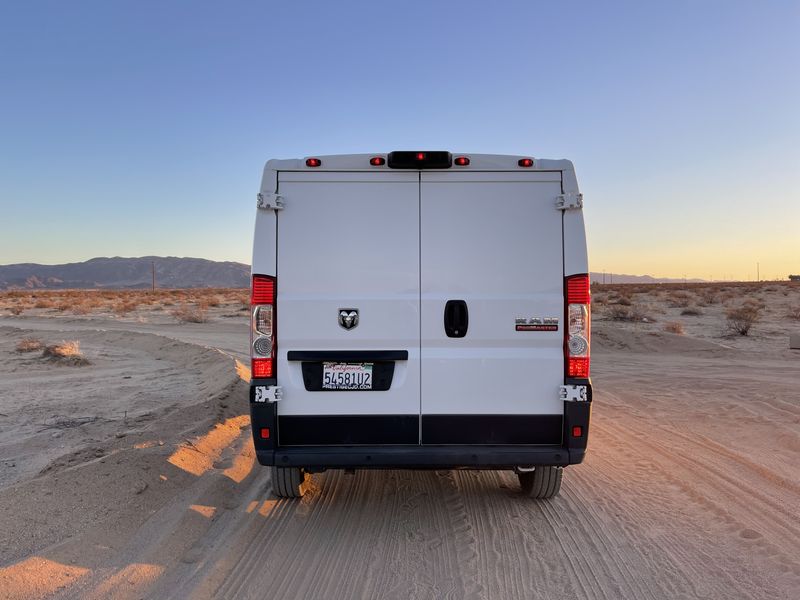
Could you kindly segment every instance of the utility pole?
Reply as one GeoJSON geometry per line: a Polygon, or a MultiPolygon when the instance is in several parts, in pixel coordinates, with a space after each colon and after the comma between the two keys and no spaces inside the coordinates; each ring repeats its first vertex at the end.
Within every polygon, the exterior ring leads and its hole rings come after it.
{"type": "Polygon", "coordinates": [[[155,261],[152,261],[152,291],[155,292],[156,284],[155,265],[155,261]]]}

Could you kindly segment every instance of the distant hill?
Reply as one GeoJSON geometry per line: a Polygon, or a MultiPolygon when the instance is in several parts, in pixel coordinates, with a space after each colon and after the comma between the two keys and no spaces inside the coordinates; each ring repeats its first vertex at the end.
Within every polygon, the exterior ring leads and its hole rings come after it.
{"type": "Polygon", "coordinates": [[[590,281],[593,283],[635,283],[679,283],[688,282],[697,283],[707,281],[702,279],[665,278],[657,278],[647,275],[634,275],[591,272],[590,275],[590,281]]]}
{"type": "Polygon", "coordinates": [[[87,289],[91,288],[138,289],[152,287],[152,266],[155,261],[156,285],[160,288],[193,288],[197,287],[244,288],[249,287],[250,265],[234,262],[219,262],[196,258],[146,256],[137,258],[105,257],[91,259],[84,262],[55,265],[43,265],[31,263],[0,265],[0,289],[87,289]]]}

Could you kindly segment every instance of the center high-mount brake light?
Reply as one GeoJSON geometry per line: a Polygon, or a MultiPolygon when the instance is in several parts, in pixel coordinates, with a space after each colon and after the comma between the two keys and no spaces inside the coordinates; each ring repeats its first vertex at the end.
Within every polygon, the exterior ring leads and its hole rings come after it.
{"type": "Polygon", "coordinates": [[[392,151],[387,156],[387,167],[397,169],[446,169],[451,167],[453,161],[451,153],[446,151],[392,151]]]}
{"type": "Polygon", "coordinates": [[[564,349],[566,378],[588,378],[590,374],[590,350],[591,316],[590,308],[591,298],[589,275],[584,274],[570,276],[565,278],[565,290],[566,320],[564,349]]]}
{"type": "Polygon", "coordinates": [[[524,167],[528,168],[533,166],[534,162],[533,159],[529,158],[523,158],[518,160],[518,164],[520,167],[524,167]]]}
{"type": "Polygon", "coordinates": [[[454,163],[458,166],[468,166],[470,163],[470,159],[467,157],[463,156],[459,156],[454,159],[454,163]]]}
{"type": "Polygon", "coordinates": [[[370,160],[370,165],[375,166],[383,166],[386,162],[384,158],[379,156],[377,157],[372,157],[370,160]]]}
{"type": "Polygon", "coordinates": [[[276,353],[275,327],[276,279],[270,276],[262,275],[253,275],[252,282],[251,305],[251,378],[272,378],[276,375],[274,366],[276,353]]]}
{"type": "Polygon", "coordinates": [[[307,167],[317,167],[321,166],[321,160],[317,158],[310,158],[306,159],[305,163],[307,167]]]}

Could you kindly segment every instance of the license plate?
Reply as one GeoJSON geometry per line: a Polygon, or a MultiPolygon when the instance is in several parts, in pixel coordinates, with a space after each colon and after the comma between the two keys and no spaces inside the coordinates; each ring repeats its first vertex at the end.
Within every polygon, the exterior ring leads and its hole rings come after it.
{"type": "Polygon", "coordinates": [[[345,363],[323,362],[323,375],[322,388],[328,390],[371,390],[373,386],[373,363],[345,363]]]}

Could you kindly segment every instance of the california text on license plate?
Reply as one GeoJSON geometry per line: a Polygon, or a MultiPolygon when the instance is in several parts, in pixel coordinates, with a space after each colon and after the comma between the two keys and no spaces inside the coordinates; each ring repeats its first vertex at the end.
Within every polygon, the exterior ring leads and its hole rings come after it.
{"type": "Polygon", "coordinates": [[[368,390],[372,389],[373,364],[369,363],[345,363],[323,362],[323,375],[322,388],[330,390],[368,390]]]}

